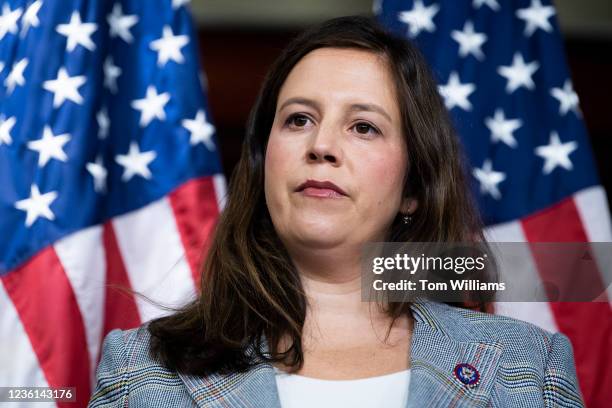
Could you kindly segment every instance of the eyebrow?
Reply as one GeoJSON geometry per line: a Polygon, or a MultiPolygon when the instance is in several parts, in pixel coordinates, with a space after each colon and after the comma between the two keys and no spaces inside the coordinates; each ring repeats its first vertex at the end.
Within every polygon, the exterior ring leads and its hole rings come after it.
{"type": "MultiPolygon", "coordinates": [[[[375,112],[380,114],[386,118],[390,122],[392,122],[390,115],[381,107],[375,104],[365,103],[359,103],[355,104],[350,104],[350,111],[360,111],[375,112]]],[[[315,101],[307,98],[299,97],[288,98],[279,108],[279,112],[287,106],[293,104],[300,104],[304,105],[309,106],[318,111],[320,111],[320,105],[315,101]]]]}

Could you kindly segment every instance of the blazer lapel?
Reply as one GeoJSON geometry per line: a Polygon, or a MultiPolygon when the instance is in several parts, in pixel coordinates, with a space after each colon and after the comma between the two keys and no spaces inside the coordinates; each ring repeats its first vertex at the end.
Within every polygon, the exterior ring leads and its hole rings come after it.
{"type": "MultiPolygon", "coordinates": [[[[203,377],[188,375],[179,373],[179,377],[183,380],[191,396],[199,407],[221,408],[236,407],[260,407],[281,408],[276,382],[274,369],[271,364],[259,361],[254,367],[243,373],[234,373],[225,375],[213,374],[203,377]]],[[[268,351],[267,343],[264,336],[263,342],[264,353],[268,351]]]]}
{"type": "Polygon", "coordinates": [[[447,310],[443,305],[437,305],[425,301],[413,303],[412,308],[415,321],[411,347],[411,377],[408,396],[407,407],[485,407],[490,399],[491,390],[494,385],[503,346],[497,342],[465,341],[457,340],[463,334],[468,337],[468,333],[461,333],[461,330],[470,330],[464,325],[458,324],[454,327],[439,314],[447,310]],[[454,374],[455,366],[464,363],[470,364],[478,371],[480,380],[475,386],[464,385],[454,374]],[[449,330],[455,331],[451,336],[449,330]]]}

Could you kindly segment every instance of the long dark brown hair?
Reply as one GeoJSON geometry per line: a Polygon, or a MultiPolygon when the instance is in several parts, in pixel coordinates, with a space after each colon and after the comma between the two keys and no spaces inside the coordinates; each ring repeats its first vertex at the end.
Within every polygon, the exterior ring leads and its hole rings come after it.
{"type": "MultiPolygon", "coordinates": [[[[390,242],[466,242],[483,241],[481,224],[468,189],[464,156],[447,111],[437,90],[437,85],[422,55],[411,42],[387,32],[371,17],[352,16],[333,19],[306,30],[289,44],[269,70],[250,115],[240,160],[230,179],[226,206],[219,219],[201,270],[201,292],[197,299],[171,315],[153,320],[148,327],[151,334],[151,355],[170,369],[194,375],[243,371],[254,365],[254,359],[282,363],[296,371],[303,365],[302,335],[307,305],[298,272],[273,227],[264,197],[264,165],[266,146],[274,119],[279,91],[293,67],[309,52],[324,47],[359,49],[383,56],[393,76],[408,152],[408,162],[403,193],[406,197],[416,197],[419,205],[409,226],[404,225],[398,213],[389,233],[390,242]],[[280,338],[290,338],[291,346],[283,351],[279,349],[280,338]],[[262,353],[262,341],[268,341],[268,353],[262,353]]],[[[386,304],[385,312],[393,319],[410,313],[410,304],[403,302],[386,304]]]]}

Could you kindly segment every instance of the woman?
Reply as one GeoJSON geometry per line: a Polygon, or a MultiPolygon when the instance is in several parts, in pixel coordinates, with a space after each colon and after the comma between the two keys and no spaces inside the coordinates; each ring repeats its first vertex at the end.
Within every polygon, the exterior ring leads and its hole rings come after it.
{"type": "Polygon", "coordinates": [[[361,302],[360,253],[363,243],[379,241],[414,242],[483,241],[482,229],[469,198],[462,156],[448,116],[424,59],[412,44],[384,32],[373,20],[363,17],[348,17],[331,20],[304,32],[287,47],[268,73],[253,110],[239,163],[230,183],[227,206],[220,217],[202,272],[202,292],[198,299],[176,313],[129,331],[114,330],[107,336],[91,406],[208,406],[212,407],[403,406],[582,406],[569,341],[561,334],[552,334],[524,322],[431,301],[373,303],[361,302]]]}

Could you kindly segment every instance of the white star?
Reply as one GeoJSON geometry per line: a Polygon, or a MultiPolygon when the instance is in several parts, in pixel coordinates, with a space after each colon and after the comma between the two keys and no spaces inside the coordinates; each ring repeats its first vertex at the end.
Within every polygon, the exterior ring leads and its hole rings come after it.
{"type": "Polygon", "coordinates": [[[80,45],[91,51],[95,50],[96,46],[91,37],[97,29],[97,23],[82,23],[81,17],[77,11],[74,11],[71,16],[70,22],[67,24],[59,24],[56,29],[57,32],[67,37],[67,51],[73,51],[77,45],[80,45]]]}
{"type": "Polygon", "coordinates": [[[487,36],[482,33],[475,33],[472,21],[466,21],[463,31],[456,30],[452,31],[451,36],[454,40],[458,42],[460,46],[459,51],[459,56],[464,57],[471,54],[475,57],[480,60],[484,59],[484,55],[481,48],[485,41],[487,41],[487,36]]]}
{"type": "Polygon", "coordinates": [[[106,193],[106,181],[108,173],[106,169],[103,165],[102,159],[99,155],[94,162],[90,162],[86,164],[86,169],[92,176],[94,180],[94,190],[99,193],[106,193]]]}
{"type": "Polygon", "coordinates": [[[18,28],[17,23],[22,14],[22,9],[18,8],[11,10],[8,4],[4,3],[2,10],[2,14],[0,16],[0,41],[9,32],[13,34],[17,33],[18,28]]]}
{"type": "Polygon", "coordinates": [[[86,82],[86,76],[76,76],[72,77],[68,76],[66,68],[63,67],[58,70],[58,77],[54,80],[48,80],[43,83],[43,88],[50,92],[54,93],[53,107],[57,108],[67,99],[79,104],[83,104],[83,99],[77,89],[86,82]]]}
{"type": "Polygon", "coordinates": [[[29,62],[27,58],[24,58],[19,61],[13,65],[13,67],[11,71],[5,80],[4,84],[7,86],[7,90],[8,94],[11,94],[17,85],[22,86],[25,84],[24,72],[27,67],[29,62]]]}
{"type": "Polygon", "coordinates": [[[421,31],[434,32],[436,27],[433,21],[434,16],[438,13],[440,7],[436,4],[433,4],[425,8],[422,0],[415,0],[413,9],[409,11],[401,11],[398,15],[398,19],[409,26],[408,31],[409,36],[414,38],[419,35],[421,31]]]}
{"type": "Polygon", "coordinates": [[[541,1],[539,0],[531,0],[530,8],[520,9],[516,11],[516,16],[519,18],[524,20],[526,24],[524,34],[529,37],[539,28],[547,32],[552,32],[552,27],[548,19],[555,14],[555,10],[553,6],[542,6],[541,1]]]}
{"type": "Polygon", "coordinates": [[[102,108],[96,115],[96,119],[99,127],[98,134],[99,139],[105,139],[108,135],[110,124],[110,120],[106,108],[102,108]]]}
{"type": "Polygon", "coordinates": [[[153,41],[150,44],[150,48],[158,53],[158,65],[161,66],[165,65],[167,61],[172,60],[178,63],[184,63],[184,57],[180,49],[189,43],[189,37],[185,35],[174,36],[171,27],[166,25],[163,29],[163,33],[161,38],[153,41]]]}
{"type": "Polygon", "coordinates": [[[12,143],[12,138],[10,133],[16,122],[16,117],[10,117],[6,120],[3,115],[0,119],[0,145],[4,144],[9,145],[12,143]]]}
{"type": "Polygon", "coordinates": [[[506,119],[502,109],[496,109],[493,119],[489,117],[485,119],[485,123],[491,133],[491,139],[494,143],[501,141],[510,147],[514,148],[517,146],[517,142],[512,133],[522,126],[522,121],[519,119],[506,119]]]}
{"type": "Polygon", "coordinates": [[[4,62],[0,61],[0,72],[4,70],[5,64],[4,62]]]}
{"type": "Polygon", "coordinates": [[[37,186],[34,183],[31,187],[30,197],[16,202],[14,207],[27,213],[26,218],[25,225],[29,228],[39,217],[43,217],[49,220],[54,220],[55,216],[49,207],[57,197],[57,192],[53,191],[43,194],[41,194],[37,186]]]}
{"type": "Polygon", "coordinates": [[[545,162],[543,168],[543,174],[549,174],[558,166],[560,166],[567,170],[572,170],[573,167],[568,155],[578,148],[577,142],[573,141],[561,143],[558,133],[553,131],[550,135],[550,140],[548,145],[538,146],[535,150],[535,154],[545,159],[545,162]]]}
{"type": "Polygon", "coordinates": [[[506,92],[512,93],[517,89],[522,86],[528,89],[534,89],[535,85],[531,77],[539,67],[539,63],[535,61],[526,64],[521,54],[517,52],[514,54],[513,61],[511,66],[500,66],[497,71],[500,75],[505,77],[507,80],[506,92]]]}
{"type": "Polygon", "coordinates": [[[578,106],[579,102],[578,96],[573,89],[571,80],[567,79],[564,84],[563,88],[552,88],[550,92],[553,97],[559,101],[560,105],[560,115],[566,115],[570,110],[574,111],[578,116],[579,110],[578,106]]]}
{"type": "Polygon", "coordinates": [[[472,109],[472,105],[468,99],[469,95],[475,91],[475,85],[471,83],[462,84],[459,79],[457,72],[452,72],[449,77],[448,83],[445,85],[439,85],[439,92],[444,98],[447,109],[450,110],[456,106],[468,111],[472,109]]]}
{"type": "Polygon", "coordinates": [[[486,159],[483,164],[483,168],[474,168],[473,173],[474,177],[480,182],[480,192],[483,194],[488,193],[495,199],[501,199],[501,194],[498,188],[498,184],[506,179],[505,173],[501,172],[497,172],[492,169],[492,164],[490,159],[486,159]]]}
{"type": "Polygon", "coordinates": [[[500,9],[499,3],[495,0],[473,0],[472,5],[475,8],[480,8],[484,5],[486,5],[492,9],[492,10],[497,11],[500,9]]]}
{"type": "Polygon", "coordinates": [[[177,9],[184,5],[189,3],[191,1],[189,0],[172,0],[172,7],[173,9],[177,9]]]}
{"type": "Polygon", "coordinates": [[[114,65],[113,61],[112,56],[108,56],[105,60],[103,65],[104,77],[104,85],[113,93],[117,93],[117,78],[121,75],[122,71],[118,66],[114,65]]]}
{"type": "Polygon", "coordinates": [[[130,43],[134,40],[130,30],[139,20],[138,15],[124,15],[122,9],[121,3],[116,3],[113,8],[112,13],[107,16],[107,20],[110,27],[110,34],[111,38],[118,36],[126,42],[130,43]]]}
{"type": "Polygon", "coordinates": [[[203,142],[209,150],[216,150],[211,138],[215,131],[215,127],[206,121],[206,115],[204,110],[199,110],[194,120],[186,119],[182,121],[182,126],[191,132],[190,144],[194,145],[200,142],[203,142]]]}
{"type": "Polygon", "coordinates": [[[63,147],[71,138],[70,134],[54,135],[50,127],[49,126],[45,126],[42,139],[28,142],[27,147],[32,150],[37,151],[39,154],[38,166],[41,167],[45,166],[50,159],[56,159],[62,162],[66,162],[68,158],[66,154],[63,150],[63,147]]]}
{"type": "Polygon", "coordinates": [[[29,6],[23,16],[22,21],[22,25],[21,36],[24,37],[27,33],[30,27],[38,27],[40,23],[38,17],[38,13],[42,5],[42,0],[37,0],[29,6]]]}
{"type": "Polygon", "coordinates": [[[154,86],[149,86],[147,89],[145,98],[132,101],[131,106],[135,109],[141,111],[140,124],[141,127],[145,127],[155,118],[162,120],[166,119],[164,108],[167,103],[170,99],[170,94],[166,92],[158,94],[154,86]]]}
{"type": "Polygon", "coordinates": [[[150,179],[152,176],[148,166],[156,157],[156,153],[153,151],[141,152],[139,146],[134,141],[130,145],[129,151],[127,155],[117,155],[115,159],[117,163],[124,167],[124,172],[122,176],[122,180],[127,182],[135,175],[139,175],[146,179],[150,179]]]}

